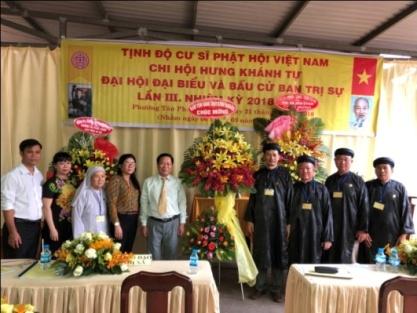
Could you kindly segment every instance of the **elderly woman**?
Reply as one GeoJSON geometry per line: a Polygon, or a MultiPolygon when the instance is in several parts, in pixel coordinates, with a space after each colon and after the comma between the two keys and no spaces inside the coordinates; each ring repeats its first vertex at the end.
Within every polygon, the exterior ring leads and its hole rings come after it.
{"type": "Polygon", "coordinates": [[[79,187],[72,202],[72,217],[73,235],[75,239],[83,232],[92,232],[97,233],[101,231],[109,235],[105,192],[103,188],[106,180],[106,174],[104,168],[97,166],[93,166],[88,169],[85,178],[79,187]]]}

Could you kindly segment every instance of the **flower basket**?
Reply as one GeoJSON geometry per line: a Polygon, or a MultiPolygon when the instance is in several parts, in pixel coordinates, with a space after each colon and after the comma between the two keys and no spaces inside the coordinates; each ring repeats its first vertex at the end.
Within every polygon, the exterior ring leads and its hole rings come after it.
{"type": "Polygon", "coordinates": [[[193,145],[184,152],[184,159],[178,176],[187,187],[197,187],[202,195],[207,197],[224,196],[230,192],[241,193],[247,191],[254,192],[254,183],[253,172],[257,170],[256,159],[256,154],[249,144],[245,141],[243,136],[235,126],[228,122],[223,122],[219,120],[215,120],[210,126],[205,136],[195,139],[193,145]]]}
{"type": "Polygon", "coordinates": [[[183,239],[182,252],[186,255],[190,255],[193,249],[197,249],[198,251],[199,258],[211,261],[215,259],[223,261],[232,261],[235,257],[235,243],[234,239],[226,225],[219,223],[217,216],[217,211],[213,205],[208,208],[204,209],[194,222],[187,224],[185,236],[183,239]]]}
{"type": "Polygon", "coordinates": [[[128,269],[128,265],[130,261],[134,257],[133,253],[123,253],[120,251],[121,243],[116,243],[103,232],[98,233],[82,232],[79,237],[71,241],[64,242],[61,248],[53,255],[58,259],[52,267],[63,268],[63,274],[65,275],[71,272],[75,276],[86,276],[93,273],[106,274],[120,274],[128,269]]]}
{"type": "Polygon", "coordinates": [[[35,307],[31,304],[11,304],[7,303],[7,297],[5,294],[1,299],[1,313],[40,313],[36,311],[35,312],[35,307]]]}
{"type": "Polygon", "coordinates": [[[179,177],[186,186],[199,188],[200,193],[207,197],[214,197],[215,207],[203,215],[188,227],[186,239],[183,252],[190,253],[193,248],[198,249],[201,258],[210,260],[214,257],[220,260],[229,260],[236,259],[239,275],[239,282],[253,286],[258,272],[247,245],[234,209],[236,194],[248,191],[255,193],[253,173],[259,168],[256,164],[256,153],[246,141],[237,128],[230,123],[214,119],[205,136],[195,139],[193,145],[184,152],[184,161],[181,166],[179,177]],[[226,237],[230,233],[230,240],[226,237]],[[218,233],[219,229],[223,233],[218,233]]]}
{"type": "Polygon", "coordinates": [[[400,245],[390,248],[389,244],[386,245],[384,249],[385,254],[389,257],[392,255],[391,250],[394,249],[398,251],[398,255],[401,261],[401,269],[406,273],[413,276],[417,275],[417,239],[410,239],[401,241],[400,245]]]}
{"type": "MultiPolygon", "coordinates": [[[[65,151],[71,155],[72,165],[71,175],[76,179],[78,187],[85,177],[88,168],[97,165],[103,167],[106,173],[106,181],[109,181],[110,178],[117,173],[118,164],[117,161],[119,154],[117,147],[108,141],[107,137],[97,137],[91,134],[79,131],[74,134],[69,140],[68,145],[62,148],[61,151],[65,151]]],[[[49,171],[53,171],[54,168],[52,162],[49,165],[49,171]]]]}
{"type": "Polygon", "coordinates": [[[253,126],[255,130],[260,136],[262,141],[261,145],[271,142],[277,143],[281,148],[279,165],[288,169],[294,182],[300,181],[297,171],[297,161],[298,157],[305,155],[314,157],[317,160],[315,180],[323,183],[327,177],[327,173],[323,165],[324,159],[331,155],[329,148],[323,144],[320,136],[325,125],[321,118],[316,117],[308,119],[306,112],[298,112],[293,109],[289,111],[284,111],[274,108],[271,112],[271,116],[269,120],[264,118],[255,118],[253,121],[253,126]]]}

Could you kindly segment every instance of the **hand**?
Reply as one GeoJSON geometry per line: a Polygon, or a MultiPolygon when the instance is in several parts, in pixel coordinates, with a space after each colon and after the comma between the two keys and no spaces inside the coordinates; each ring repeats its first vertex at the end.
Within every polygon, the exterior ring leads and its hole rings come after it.
{"type": "Polygon", "coordinates": [[[148,236],[148,231],[147,226],[142,226],[141,230],[142,234],[145,238],[148,236]]]}
{"type": "Polygon", "coordinates": [[[119,240],[121,240],[123,237],[123,231],[120,225],[116,226],[115,227],[115,231],[114,229],[115,234],[115,238],[119,240]]]}
{"type": "Polygon", "coordinates": [[[50,239],[53,241],[57,241],[59,240],[59,236],[58,231],[54,228],[55,229],[51,229],[50,232],[50,239]]]}
{"type": "Polygon", "coordinates": [[[362,241],[369,249],[372,245],[372,239],[370,235],[368,234],[370,233],[366,233],[364,237],[363,237],[364,239],[362,241]]]}
{"type": "Polygon", "coordinates": [[[364,242],[363,241],[368,239],[368,237],[370,238],[369,234],[364,231],[357,231],[356,236],[356,240],[360,243],[364,242]]]}
{"type": "Polygon", "coordinates": [[[288,242],[289,238],[291,230],[291,225],[289,224],[287,225],[286,226],[286,238],[288,242]]]}
{"type": "Polygon", "coordinates": [[[404,240],[406,240],[406,238],[407,234],[403,234],[399,236],[396,242],[396,245],[402,244],[400,243],[404,240]]]}
{"type": "Polygon", "coordinates": [[[327,250],[331,248],[332,244],[332,242],[322,242],[322,246],[323,250],[327,250]]]}
{"type": "Polygon", "coordinates": [[[178,227],[178,233],[177,233],[180,238],[184,233],[185,229],[185,225],[184,224],[180,224],[178,227]]]}
{"type": "Polygon", "coordinates": [[[254,223],[250,222],[247,222],[247,233],[251,236],[253,235],[254,231],[254,223]]]}
{"type": "Polygon", "coordinates": [[[20,236],[18,232],[14,232],[16,233],[10,233],[8,237],[8,243],[12,248],[17,249],[19,248],[22,243],[22,241],[20,236]]]}

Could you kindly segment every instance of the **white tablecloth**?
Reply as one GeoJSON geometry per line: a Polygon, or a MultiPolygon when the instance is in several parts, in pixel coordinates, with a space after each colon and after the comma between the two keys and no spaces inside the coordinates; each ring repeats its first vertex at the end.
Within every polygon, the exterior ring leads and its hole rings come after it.
{"type": "MultiPolygon", "coordinates": [[[[48,270],[43,277],[39,275],[38,265],[26,274],[20,278],[16,277],[32,262],[28,260],[2,260],[1,266],[2,270],[1,281],[1,296],[7,295],[8,303],[29,303],[34,305],[37,311],[45,313],[118,313],[120,304],[120,287],[123,280],[128,276],[139,271],[161,272],[174,271],[187,275],[192,279],[193,285],[193,302],[194,312],[203,313],[210,313],[219,312],[219,294],[212,274],[210,262],[206,261],[200,261],[198,274],[191,275],[187,274],[188,261],[153,261],[151,265],[129,266],[129,271],[120,275],[104,275],[96,274],[81,277],[65,276],[54,276],[53,269],[48,270]]],[[[130,295],[132,312],[137,312],[138,304],[141,312],[145,312],[145,293],[138,287],[134,287],[130,295]]],[[[178,287],[171,292],[170,301],[170,312],[178,313],[183,311],[183,289],[178,287]]]]}
{"type": "MultiPolygon", "coordinates": [[[[314,264],[295,264],[290,267],[286,288],[285,307],[285,313],[378,313],[378,299],[379,289],[382,283],[387,280],[399,275],[408,276],[402,272],[397,274],[385,272],[377,272],[374,265],[344,264],[339,264],[327,265],[339,268],[339,273],[352,277],[351,279],[347,278],[319,277],[306,274],[314,270],[314,264]]],[[[402,296],[396,291],[390,293],[388,312],[394,313],[398,313],[402,312],[402,296]]]]}

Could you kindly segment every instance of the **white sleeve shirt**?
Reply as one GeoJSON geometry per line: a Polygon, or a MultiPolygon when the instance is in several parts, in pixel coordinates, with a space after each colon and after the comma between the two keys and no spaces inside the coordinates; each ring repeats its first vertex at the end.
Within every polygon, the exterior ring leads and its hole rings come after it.
{"type": "Polygon", "coordinates": [[[168,176],[166,181],[167,195],[167,212],[165,216],[159,216],[158,211],[158,203],[163,183],[160,175],[156,175],[145,179],[141,192],[140,205],[140,218],[142,226],[147,226],[147,220],[150,215],[157,218],[168,218],[180,214],[180,223],[185,224],[187,216],[186,197],[184,189],[182,185],[181,180],[171,175],[168,176]]]}
{"type": "Polygon", "coordinates": [[[22,164],[21,164],[10,171],[1,178],[1,211],[15,210],[14,217],[23,219],[36,221],[42,218],[42,188],[43,176],[39,170],[36,167],[32,176],[31,172],[22,164]]]}

